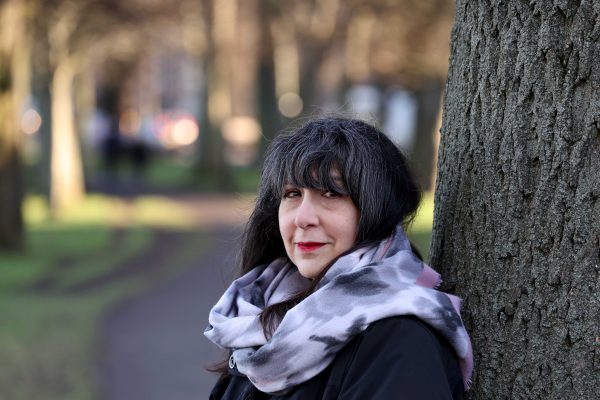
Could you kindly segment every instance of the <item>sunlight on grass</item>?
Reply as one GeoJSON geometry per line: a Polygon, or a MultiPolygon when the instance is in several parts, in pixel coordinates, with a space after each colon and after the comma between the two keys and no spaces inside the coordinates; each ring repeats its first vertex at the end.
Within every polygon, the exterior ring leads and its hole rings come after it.
{"type": "Polygon", "coordinates": [[[194,221],[189,216],[190,210],[183,206],[167,198],[158,196],[147,196],[138,199],[134,204],[134,210],[133,220],[138,224],[150,226],[163,226],[183,228],[194,226],[194,221]]]}
{"type": "Polygon", "coordinates": [[[420,206],[412,223],[409,227],[407,234],[412,243],[419,249],[425,261],[427,261],[429,257],[429,249],[431,242],[431,233],[433,221],[434,205],[434,192],[424,192],[420,206]]]}
{"type": "Polygon", "coordinates": [[[29,226],[42,226],[50,224],[58,229],[74,225],[98,225],[131,226],[135,225],[168,227],[175,228],[189,228],[193,226],[195,221],[189,217],[190,208],[177,202],[161,196],[144,196],[131,200],[103,195],[88,195],[80,205],[71,208],[62,212],[52,220],[48,206],[41,196],[28,196],[24,203],[24,214],[26,222],[29,226]]]}
{"type": "Polygon", "coordinates": [[[433,220],[434,204],[434,194],[431,192],[425,192],[413,223],[411,226],[411,231],[431,231],[432,227],[433,220]]]}
{"type": "Polygon", "coordinates": [[[78,267],[71,269],[60,278],[70,282],[82,280],[107,271],[111,265],[115,265],[144,250],[152,242],[148,229],[152,227],[189,230],[196,221],[190,217],[190,207],[159,196],[146,196],[132,200],[100,195],[87,196],[78,207],[73,207],[51,219],[47,203],[39,196],[28,196],[24,204],[24,215],[28,228],[26,234],[27,248],[23,254],[0,254],[0,291],[20,290],[46,274],[57,264],[80,259],[78,267]],[[110,243],[113,229],[121,227],[128,228],[116,247],[110,243]],[[85,260],[87,255],[97,255],[100,250],[103,256],[85,260]]]}

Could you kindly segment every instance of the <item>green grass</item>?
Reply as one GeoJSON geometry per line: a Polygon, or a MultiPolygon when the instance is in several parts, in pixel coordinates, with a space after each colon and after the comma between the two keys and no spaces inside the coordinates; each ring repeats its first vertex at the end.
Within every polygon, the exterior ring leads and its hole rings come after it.
{"type": "Polygon", "coordinates": [[[89,252],[95,249],[104,247],[108,244],[110,237],[110,229],[105,226],[69,227],[59,224],[55,228],[35,226],[30,227],[27,232],[27,248],[23,254],[5,254],[0,256],[0,293],[20,291],[26,288],[34,282],[49,273],[54,266],[64,257],[84,257],[89,252]]]}
{"type": "Polygon", "coordinates": [[[248,168],[238,168],[233,170],[232,176],[233,186],[235,191],[240,192],[248,193],[256,191],[260,178],[260,169],[258,168],[246,167],[248,168]]]}
{"type": "Polygon", "coordinates": [[[431,233],[433,220],[434,202],[434,198],[433,193],[427,191],[423,196],[419,209],[418,209],[414,220],[408,229],[407,234],[412,243],[416,246],[421,253],[426,262],[429,258],[429,250],[431,242],[431,233]]]}
{"type": "Polygon", "coordinates": [[[190,217],[186,218],[186,209],[168,199],[153,197],[129,201],[103,196],[91,196],[80,206],[56,216],[53,221],[42,198],[32,197],[27,199],[24,207],[27,224],[27,250],[21,254],[0,254],[0,361],[0,399],[61,399],[83,400],[96,398],[95,385],[96,372],[95,367],[99,324],[106,311],[127,297],[136,295],[161,279],[166,279],[182,271],[210,240],[203,234],[190,232],[190,217]],[[185,233],[176,253],[165,267],[151,273],[138,274],[80,294],[66,294],[60,290],[102,275],[112,270],[119,264],[148,250],[153,242],[153,227],[181,231],[185,233]],[[50,292],[36,292],[31,289],[32,284],[51,273],[56,284],[50,292]],[[115,226],[122,231],[116,244],[113,237],[115,226]],[[57,263],[68,259],[67,267],[57,268],[57,263]]]}
{"type": "Polygon", "coordinates": [[[58,273],[58,289],[62,289],[67,288],[105,274],[115,269],[115,267],[141,253],[148,249],[152,241],[152,233],[147,229],[135,228],[126,231],[124,236],[120,241],[119,246],[102,247],[100,253],[102,254],[95,254],[95,257],[84,257],[80,259],[75,267],[69,268],[58,273]]]}
{"type": "Polygon", "coordinates": [[[164,156],[162,157],[157,157],[151,160],[145,173],[144,178],[146,182],[154,187],[183,189],[192,187],[194,182],[194,171],[195,167],[192,163],[180,161],[164,156]]]}
{"type": "Polygon", "coordinates": [[[0,398],[13,399],[66,399],[81,400],[94,398],[94,389],[91,383],[94,362],[93,355],[98,318],[106,310],[119,295],[114,292],[100,295],[72,298],[61,296],[49,296],[17,295],[0,298],[0,359],[0,398]]]}
{"type": "MultiPolygon", "coordinates": [[[[174,155],[158,155],[151,158],[141,178],[146,186],[160,190],[177,191],[218,192],[226,189],[220,180],[222,177],[217,173],[212,173],[202,170],[194,161],[177,159],[174,155]]],[[[256,192],[260,174],[260,168],[253,166],[248,167],[228,167],[228,175],[231,185],[227,185],[227,189],[233,192],[256,192]]],[[[92,156],[87,162],[87,175],[92,176],[103,172],[102,164],[97,156],[92,156]]],[[[122,179],[129,179],[133,173],[131,166],[127,163],[123,163],[120,167],[118,176],[122,179]]],[[[35,170],[31,170],[30,175],[34,174],[35,170]]]]}

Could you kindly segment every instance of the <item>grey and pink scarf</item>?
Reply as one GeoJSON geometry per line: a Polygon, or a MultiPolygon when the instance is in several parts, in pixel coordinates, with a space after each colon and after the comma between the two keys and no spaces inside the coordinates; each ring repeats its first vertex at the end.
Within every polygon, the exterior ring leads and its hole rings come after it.
{"type": "Polygon", "coordinates": [[[458,356],[466,389],[468,388],[473,367],[473,358],[470,340],[460,317],[460,301],[457,297],[435,290],[441,281],[439,274],[415,257],[402,229],[399,225],[392,236],[373,247],[363,248],[341,257],[330,267],[313,293],[288,311],[269,340],[265,337],[259,317],[265,307],[285,300],[309,286],[310,281],[300,275],[294,265],[285,258],[279,258],[268,264],[257,267],[233,282],[209,313],[209,325],[205,332],[206,337],[219,346],[232,351],[232,358],[239,372],[244,373],[259,390],[270,393],[286,391],[315,376],[329,365],[336,355],[353,337],[366,329],[370,323],[389,317],[404,315],[414,315],[441,333],[453,347],[458,356]]]}

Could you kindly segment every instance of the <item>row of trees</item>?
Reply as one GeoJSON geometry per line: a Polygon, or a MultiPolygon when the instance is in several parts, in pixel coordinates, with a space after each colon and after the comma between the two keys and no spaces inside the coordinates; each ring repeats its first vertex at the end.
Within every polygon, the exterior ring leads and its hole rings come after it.
{"type": "Polygon", "coordinates": [[[307,0],[284,2],[261,0],[180,0],[165,2],[134,0],[1,0],[2,38],[0,69],[1,84],[3,125],[0,130],[0,213],[0,247],[17,248],[22,244],[22,223],[19,210],[23,190],[19,170],[20,134],[16,124],[24,100],[33,94],[42,115],[43,162],[48,168],[47,185],[52,210],[58,211],[80,201],[85,189],[79,142],[80,127],[94,105],[94,71],[102,70],[105,85],[115,88],[125,88],[124,82],[153,46],[178,49],[195,58],[205,75],[204,109],[198,111],[204,131],[202,160],[206,169],[218,174],[225,173],[220,132],[223,122],[232,117],[247,116],[260,119],[265,138],[275,134],[281,124],[281,116],[276,112],[278,98],[288,92],[299,94],[308,111],[336,108],[345,88],[354,83],[405,86],[421,94],[421,110],[429,117],[421,118],[419,128],[427,133],[433,129],[442,82],[446,69],[448,34],[452,18],[452,6],[448,0],[411,1],[307,0]]]}
{"type": "MultiPolygon", "coordinates": [[[[90,76],[85,75],[87,63],[98,58],[93,54],[108,55],[116,39],[139,34],[148,20],[139,20],[134,8],[126,8],[119,1],[18,0],[3,0],[0,4],[0,10],[2,46],[0,50],[0,74],[2,81],[0,92],[3,99],[0,109],[3,123],[0,129],[0,211],[0,248],[19,248],[23,243],[23,229],[20,208],[23,192],[20,167],[21,133],[17,126],[26,99],[35,96],[44,122],[40,128],[44,144],[44,162],[48,172],[47,183],[53,210],[64,208],[82,199],[84,192],[83,170],[79,146],[78,127],[74,105],[75,93],[81,94],[83,88],[90,83],[90,76]]],[[[80,118],[88,110],[80,110],[80,118]]]]}

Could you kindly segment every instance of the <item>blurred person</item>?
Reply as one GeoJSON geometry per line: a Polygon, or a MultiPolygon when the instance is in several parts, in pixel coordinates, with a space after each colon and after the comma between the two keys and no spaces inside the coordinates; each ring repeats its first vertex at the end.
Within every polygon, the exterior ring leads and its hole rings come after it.
{"type": "Polygon", "coordinates": [[[134,135],[136,136],[129,137],[127,143],[127,153],[131,162],[133,176],[137,179],[143,179],[149,163],[150,155],[150,149],[144,140],[140,135],[134,135]]]}
{"type": "Polygon", "coordinates": [[[423,263],[405,235],[404,228],[417,209],[421,195],[404,157],[395,145],[379,130],[360,120],[328,117],[311,121],[292,132],[275,138],[265,160],[255,208],[246,227],[243,240],[240,277],[234,281],[210,312],[206,337],[231,354],[218,370],[222,375],[211,392],[210,399],[461,399],[470,379],[473,364],[470,340],[460,317],[458,298],[435,290],[440,281],[440,275],[423,263]]]}
{"type": "Polygon", "coordinates": [[[122,140],[119,128],[119,121],[117,115],[108,115],[108,130],[102,141],[101,148],[104,165],[105,169],[110,180],[114,180],[117,178],[119,166],[122,154],[123,148],[122,140]]]}

